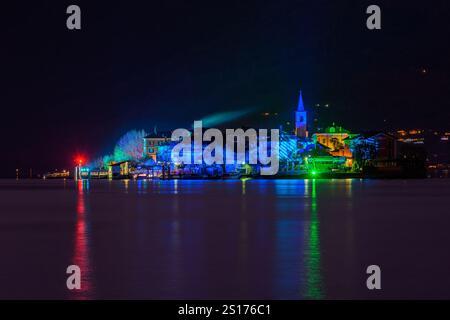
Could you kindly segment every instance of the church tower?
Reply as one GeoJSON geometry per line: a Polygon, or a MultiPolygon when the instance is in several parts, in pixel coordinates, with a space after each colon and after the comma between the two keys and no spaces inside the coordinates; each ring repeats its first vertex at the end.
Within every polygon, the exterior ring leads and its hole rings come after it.
{"type": "Polygon", "coordinates": [[[300,91],[298,104],[297,109],[295,113],[295,133],[297,137],[301,137],[304,138],[308,137],[307,124],[307,114],[304,107],[302,95],[302,92],[300,91]]]}

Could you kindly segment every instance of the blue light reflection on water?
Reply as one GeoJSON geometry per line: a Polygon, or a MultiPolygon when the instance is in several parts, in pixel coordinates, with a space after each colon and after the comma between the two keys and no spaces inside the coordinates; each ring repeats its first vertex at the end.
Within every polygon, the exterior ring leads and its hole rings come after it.
{"type": "MultiPolygon", "coordinates": [[[[284,201],[276,201],[273,209],[275,214],[275,238],[274,253],[276,257],[269,268],[274,270],[273,284],[273,297],[278,299],[301,298],[323,298],[320,270],[320,256],[319,223],[317,218],[316,187],[316,180],[280,180],[268,181],[262,180],[257,183],[257,192],[270,192],[280,199],[288,199],[284,201]],[[297,217],[282,216],[296,211],[297,217]]],[[[179,198],[174,196],[166,207],[168,217],[159,223],[158,233],[166,235],[159,240],[165,252],[158,257],[159,262],[167,265],[167,269],[163,271],[161,284],[170,290],[162,290],[167,297],[182,297],[187,284],[196,285],[189,278],[196,274],[199,279],[197,286],[207,289],[208,285],[201,284],[201,270],[208,272],[205,268],[206,260],[203,240],[208,233],[205,229],[205,220],[187,220],[181,216],[179,198]]],[[[242,180],[216,181],[189,180],[149,181],[143,180],[133,181],[125,180],[120,183],[124,194],[135,193],[142,198],[148,193],[168,195],[187,194],[202,194],[206,186],[211,190],[217,189],[227,193],[236,193],[237,186],[241,185],[241,206],[239,224],[227,241],[225,246],[237,246],[238,253],[229,254],[238,259],[235,271],[240,282],[240,290],[249,290],[242,286],[246,281],[245,275],[252,271],[248,268],[249,258],[249,228],[247,218],[246,184],[253,182],[247,179],[242,180]]],[[[89,190],[89,181],[78,181],[78,211],[79,217],[77,223],[76,247],[74,263],[86,271],[82,290],[76,294],[74,298],[93,298],[94,294],[88,246],[89,236],[86,229],[85,213],[86,215],[85,198],[89,190]]],[[[271,228],[264,220],[259,222],[258,242],[267,243],[266,236],[271,228]]],[[[137,235],[140,238],[145,230],[142,223],[136,223],[137,235]]],[[[145,241],[137,244],[136,253],[145,253],[145,241]]],[[[138,213],[143,215],[147,208],[138,201],[138,213]]],[[[263,252],[265,248],[260,247],[259,252],[263,252]]],[[[140,277],[145,277],[144,273],[140,272],[140,277]]]]}

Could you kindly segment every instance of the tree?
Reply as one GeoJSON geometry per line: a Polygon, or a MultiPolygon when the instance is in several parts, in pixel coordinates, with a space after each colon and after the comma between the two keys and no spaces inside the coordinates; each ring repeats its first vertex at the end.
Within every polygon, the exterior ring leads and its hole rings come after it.
{"type": "Polygon", "coordinates": [[[114,156],[112,155],[105,155],[103,158],[103,167],[104,169],[108,169],[108,167],[111,163],[112,162],[114,161],[114,156]]]}
{"type": "Polygon", "coordinates": [[[119,162],[120,161],[133,160],[137,161],[143,159],[143,152],[144,138],[146,134],[144,130],[131,130],[121,137],[117,143],[114,149],[114,160],[119,162]]]}
{"type": "Polygon", "coordinates": [[[352,144],[352,153],[354,161],[354,164],[355,168],[360,169],[358,168],[363,168],[369,164],[370,160],[373,160],[376,156],[376,148],[374,144],[370,143],[365,140],[361,140],[356,142],[352,144]]]}
{"type": "Polygon", "coordinates": [[[104,157],[99,157],[95,159],[89,164],[90,169],[91,168],[95,168],[96,169],[105,167],[104,166],[104,157]]]}

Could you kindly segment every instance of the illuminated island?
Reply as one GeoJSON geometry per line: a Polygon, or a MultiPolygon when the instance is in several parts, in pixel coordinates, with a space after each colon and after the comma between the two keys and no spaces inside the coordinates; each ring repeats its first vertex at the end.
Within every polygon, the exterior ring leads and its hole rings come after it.
{"type": "MultiPolygon", "coordinates": [[[[295,115],[295,127],[291,130],[279,130],[279,170],[275,176],[260,176],[261,165],[245,162],[233,164],[187,164],[174,161],[171,156],[172,149],[176,143],[170,140],[172,132],[159,132],[155,129],[153,133],[148,134],[143,131],[130,131],[119,141],[112,155],[101,157],[89,163],[79,157],[72,177],[78,179],[202,179],[255,178],[394,178],[426,178],[426,154],[423,147],[415,141],[405,141],[405,131],[400,131],[399,135],[380,131],[353,133],[335,124],[312,133],[308,132],[307,112],[300,92],[295,115]]],[[[62,174],[52,173],[45,176],[47,178],[67,178],[67,173],[62,174]]],[[[245,152],[248,160],[249,146],[245,152]]],[[[203,148],[208,145],[204,143],[203,148]]]]}

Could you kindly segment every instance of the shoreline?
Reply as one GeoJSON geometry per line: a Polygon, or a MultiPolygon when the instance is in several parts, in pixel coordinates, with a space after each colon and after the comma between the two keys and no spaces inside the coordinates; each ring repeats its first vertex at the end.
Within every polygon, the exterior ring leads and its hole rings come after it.
{"type": "Polygon", "coordinates": [[[450,177],[428,176],[422,176],[406,175],[402,176],[378,175],[347,174],[337,175],[324,175],[319,174],[317,175],[306,175],[272,176],[268,177],[254,176],[256,177],[246,176],[233,178],[211,177],[212,178],[204,177],[181,177],[159,178],[146,178],[136,179],[129,177],[116,178],[110,179],[106,178],[102,179],[92,178],[86,179],[75,179],[71,177],[67,178],[49,178],[45,179],[39,178],[23,178],[19,179],[11,178],[0,178],[0,180],[32,181],[43,180],[51,180],[53,181],[58,180],[85,181],[83,180],[96,181],[122,181],[126,180],[139,181],[157,181],[180,180],[226,181],[253,180],[310,180],[314,179],[319,180],[337,180],[354,179],[377,180],[394,180],[417,179],[421,180],[436,179],[447,179],[450,177]]]}

